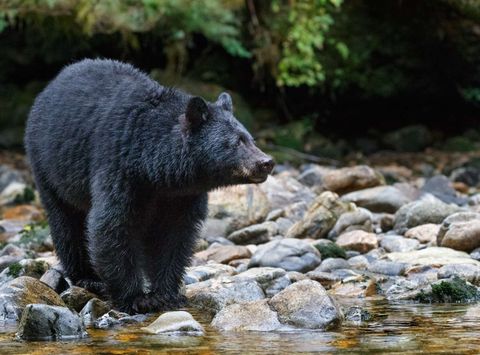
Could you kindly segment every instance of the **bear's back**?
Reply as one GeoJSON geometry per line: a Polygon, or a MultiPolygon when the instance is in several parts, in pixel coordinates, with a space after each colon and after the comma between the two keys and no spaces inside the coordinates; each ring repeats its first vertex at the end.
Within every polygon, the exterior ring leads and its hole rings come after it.
{"type": "Polygon", "coordinates": [[[36,178],[45,180],[48,185],[55,187],[58,193],[68,199],[72,199],[76,205],[84,205],[89,194],[90,173],[99,167],[94,165],[114,159],[117,154],[115,143],[125,136],[125,132],[135,119],[132,115],[144,111],[151,106],[151,101],[162,94],[165,89],[142,72],[127,64],[112,60],[87,59],[64,68],[36,99],[29,116],[26,129],[25,146],[36,178]]]}

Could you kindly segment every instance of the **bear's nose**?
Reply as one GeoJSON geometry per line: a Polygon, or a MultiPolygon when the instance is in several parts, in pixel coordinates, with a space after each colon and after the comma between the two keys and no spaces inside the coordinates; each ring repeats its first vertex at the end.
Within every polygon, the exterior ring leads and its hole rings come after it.
{"type": "Polygon", "coordinates": [[[262,171],[266,173],[270,173],[273,169],[275,164],[273,160],[274,159],[269,158],[260,162],[259,166],[262,171]]]}

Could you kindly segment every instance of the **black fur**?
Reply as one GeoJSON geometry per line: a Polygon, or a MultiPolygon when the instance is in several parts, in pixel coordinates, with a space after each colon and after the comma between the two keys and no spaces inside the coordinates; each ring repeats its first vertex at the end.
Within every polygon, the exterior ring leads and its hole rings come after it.
{"type": "Polygon", "coordinates": [[[69,277],[78,285],[109,294],[119,309],[131,312],[146,312],[178,306],[182,299],[179,290],[184,270],[192,254],[196,236],[207,213],[207,191],[220,186],[264,181],[273,168],[272,160],[255,146],[251,136],[233,116],[230,95],[222,93],[216,103],[209,103],[180,91],[163,87],[130,65],[110,60],[83,60],[64,69],[35,100],[27,124],[25,143],[38,189],[47,212],[57,253],[69,277]]]}

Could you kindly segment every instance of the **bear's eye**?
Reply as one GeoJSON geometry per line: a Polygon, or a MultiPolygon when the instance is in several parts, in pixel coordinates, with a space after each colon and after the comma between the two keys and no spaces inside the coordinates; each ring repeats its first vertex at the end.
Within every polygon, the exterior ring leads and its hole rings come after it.
{"type": "Polygon", "coordinates": [[[237,144],[238,146],[245,145],[246,143],[245,137],[241,136],[238,139],[237,144]]]}

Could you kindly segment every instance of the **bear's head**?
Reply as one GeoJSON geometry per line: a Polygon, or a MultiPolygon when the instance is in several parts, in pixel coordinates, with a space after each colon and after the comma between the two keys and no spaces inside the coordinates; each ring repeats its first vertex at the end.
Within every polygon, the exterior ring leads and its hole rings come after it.
{"type": "Polygon", "coordinates": [[[243,125],[234,117],[232,100],[229,94],[221,93],[215,103],[210,103],[199,97],[193,97],[189,99],[185,114],[182,118],[183,133],[188,144],[190,153],[197,163],[196,170],[201,179],[211,181],[210,185],[219,186],[238,184],[259,183],[265,181],[273,169],[274,165],[272,158],[263,152],[256,146],[253,138],[243,125]]]}

